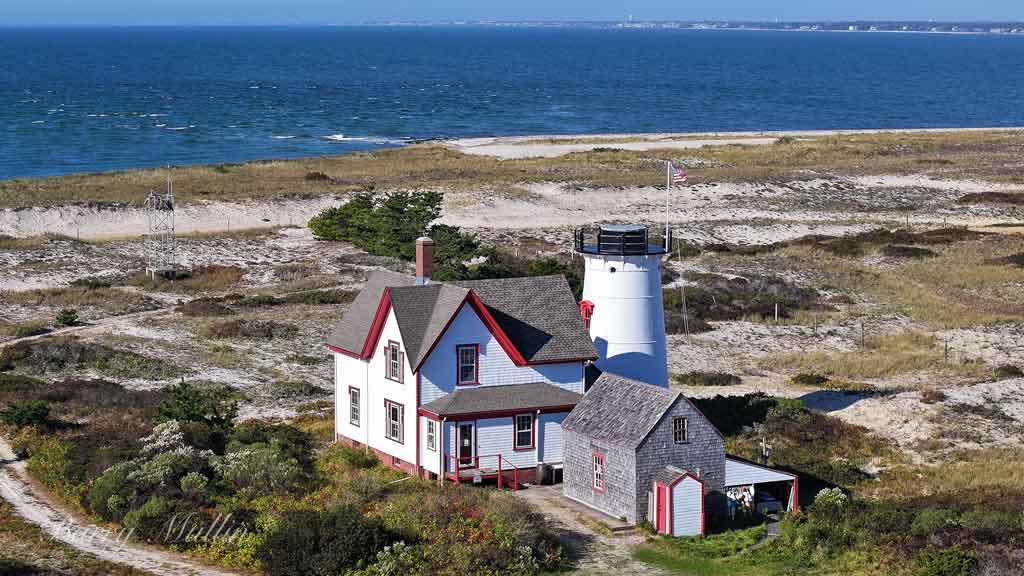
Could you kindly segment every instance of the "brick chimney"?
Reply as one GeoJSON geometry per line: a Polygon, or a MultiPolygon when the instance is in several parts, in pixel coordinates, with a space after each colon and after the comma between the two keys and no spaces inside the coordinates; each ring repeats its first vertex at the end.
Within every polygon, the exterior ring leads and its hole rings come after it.
{"type": "Polygon", "coordinates": [[[416,240],[416,285],[430,284],[433,270],[433,259],[434,241],[428,237],[424,236],[416,240]]]}

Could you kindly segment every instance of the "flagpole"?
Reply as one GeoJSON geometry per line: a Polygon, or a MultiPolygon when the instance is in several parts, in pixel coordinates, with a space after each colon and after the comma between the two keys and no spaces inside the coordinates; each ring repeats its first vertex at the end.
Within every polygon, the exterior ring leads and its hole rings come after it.
{"type": "Polygon", "coordinates": [[[672,166],[670,161],[666,161],[666,201],[665,208],[666,206],[665,216],[666,220],[665,231],[665,246],[667,251],[671,254],[670,239],[669,209],[670,203],[670,194],[671,180],[672,176],[671,171],[672,166]]]}

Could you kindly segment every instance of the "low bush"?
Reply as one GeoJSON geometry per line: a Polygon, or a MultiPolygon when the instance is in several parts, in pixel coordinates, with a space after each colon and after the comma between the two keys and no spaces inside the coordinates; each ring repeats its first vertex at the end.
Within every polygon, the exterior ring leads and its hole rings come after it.
{"type": "Polygon", "coordinates": [[[397,540],[379,519],[365,518],[355,509],[348,507],[338,507],[327,511],[296,511],[285,513],[272,531],[268,534],[259,551],[259,555],[264,571],[270,576],[336,576],[352,569],[364,568],[374,560],[379,552],[397,540]]]}
{"type": "Polygon", "coordinates": [[[179,270],[174,278],[166,278],[159,276],[152,277],[145,272],[138,272],[127,278],[126,283],[150,290],[189,293],[209,292],[229,289],[239,283],[245,275],[245,271],[242,267],[221,265],[208,265],[191,268],[191,270],[179,270]]]}
{"type": "Polygon", "coordinates": [[[193,317],[220,317],[234,315],[235,311],[219,302],[215,299],[205,298],[199,298],[180,305],[176,308],[176,311],[186,316],[193,317]]]}
{"type": "Polygon", "coordinates": [[[742,383],[742,379],[732,374],[721,372],[712,372],[696,371],[683,374],[673,375],[673,383],[679,386],[727,386],[738,385],[742,383]]]}
{"type": "Polygon", "coordinates": [[[790,378],[791,383],[798,386],[813,387],[819,387],[824,385],[829,381],[828,377],[814,373],[799,373],[790,378]]]}
{"type": "Polygon", "coordinates": [[[299,331],[295,325],[265,320],[226,320],[213,322],[202,329],[202,336],[209,338],[236,338],[261,339],[290,338],[299,331]]]}
{"type": "MultiPolygon", "coordinates": [[[[697,285],[685,288],[687,314],[699,321],[696,326],[691,321],[691,332],[700,332],[704,327],[704,322],[717,321],[740,320],[751,317],[774,318],[777,306],[779,318],[790,318],[796,310],[826,310],[831,308],[820,301],[816,293],[787,282],[779,278],[758,276],[749,278],[728,277],[715,274],[689,273],[686,278],[697,285]]],[[[663,303],[666,313],[666,324],[672,323],[669,318],[682,315],[683,305],[681,289],[663,290],[663,303]]]]}
{"type": "Polygon", "coordinates": [[[350,466],[357,469],[367,469],[372,468],[380,462],[375,455],[370,451],[346,446],[341,449],[339,454],[341,459],[350,466]]]}
{"type": "Polygon", "coordinates": [[[1024,377],[1024,370],[1023,370],[1017,366],[1008,364],[997,366],[993,372],[995,379],[1000,380],[1018,378],[1024,377]]]}
{"type": "Polygon", "coordinates": [[[920,569],[915,576],[972,576],[977,564],[977,558],[972,554],[962,549],[957,544],[944,549],[938,550],[931,549],[923,551],[918,558],[920,569]]]}
{"type": "Polygon", "coordinates": [[[923,387],[920,391],[920,398],[923,403],[930,404],[941,402],[947,399],[947,395],[940,390],[933,387],[923,387]]]}
{"type": "Polygon", "coordinates": [[[881,252],[886,256],[893,258],[925,258],[937,256],[937,253],[929,249],[919,247],[899,245],[886,245],[881,252]]]}
{"type": "Polygon", "coordinates": [[[0,421],[6,424],[17,427],[36,426],[44,426],[49,422],[50,408],[49,403],[43,400],[29,400],[31,401],[15,402],[6,407],[0,414],[0,421]]]}
{"type": "Polygon", "coordinates": [[[237,413],[237,405],[227,399],[224,391],[210,390],[201,390],[186,381],[167,388],[166,392],[167,398],[160,406],[156,422],[174,421],[179,422],[195,422],[205,424],[219,430],[226,430],[230,428],[237,413]]]}
{"type": "Polygon", "coordinates": [[[80,320],[79,315],[77,310],[73,308],[65,308],[58,311],[55,319],[57,324],[63,326],[74,326],[78,324],[80,320]]]}
{"type": "Polygon", "coordinates": [[[133,509],[124,515],[123,526],[131,533],[132,537],[149,543],[164,543],[168,535],[168,530],[172,521],[179,512],[174,502],[161,497],[154,496],[148,499],[141,507],[133,509]]]}
{"type": "Polygon", "coordinates": [[[65,336],[31,341],[19,342],[0,351],[0,365],[7,364],[14,368],[38,373],[94,369],[105,376],[126,379],[165,380],[172,378],[180,372],[176,367],[160,359],[141,355],[130,351],[114,349],[95,343],[80,341],[72,336],[65,336]]]}
{"type": "Polygon", "coordinates": [[[7,335],[16,338],[25,338],[47,334],[51,331],[50,327],[44,322],[36,321],[27,321],[8,325],[0,325],[0,334],[7,335]]]}

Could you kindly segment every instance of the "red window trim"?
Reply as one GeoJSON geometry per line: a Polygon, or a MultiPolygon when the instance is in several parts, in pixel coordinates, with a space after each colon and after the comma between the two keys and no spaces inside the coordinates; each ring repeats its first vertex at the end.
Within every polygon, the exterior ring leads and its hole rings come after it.
{"type": "Polygon", "coordinates": [[[361,390],[358,388],[349,385],[348,407],[349,405],[349,425],[357,427],[361,427],[362,416],[361,403],[361,390]],[[352,422],[352,413],[351,409],[352,403],[352,394],[353,390],[359,394],[359,422],[352,422]]]}
{"type": "Polygon", "coordinates": [[[404,405],[390,400],[384,399],[385,413],[385,438],[402,445],[404,445],[404,415],[404,405]],[[397,439],[390,437],[390,406],[395,406],[399,407],[399,438],[397,439]]]}
{"type": "Polygon", "coordinates": [[[473,344],[464,344],[456,345],[456,386],[471,386],[480,384],[479,374],[480,368],[479,362],[480,358],[480,346],[477,342],[473,344]],[[474,348],[475,358],[474,369],[475,367],[474,381],[470,382],[461,382],[461,376],[460,353],[462,349],[474,348]]]}
{"type": "Polygon", "coordinates": [[[401,345],[398,341],[389,340],[385,347],[384,357],[385,379],[391,381],[402,384],[404,384],[404,353],[401,349],[401,345]],[[390,377],[389,372],[391,359],[389,353],[392,346],[396,347],[398,350],[398,359],[399,367],[397,379],[390,377]]]}
{"type": "Polygon", "coordinates": [[[526,451],[536,449],[537,418],[535,414],[531,413],[520,413],[522,414],[517,414],[512,417],[513,424],[512,428],[513,432],[513,447],[514,451],[526,451]],[[529,416],[531,419],[531,441],[529,446],[521,446],[517,445],[518,439],[517,421],[520,416],[529,416]]]}
{"type": "Polygon", "coordinates": [[[591,478],[591,486],[594,491],[600,493],[604,493],[607,485],[606,468],[606,455],[597,452],[593,452],[590,464],[591,478]],[[595,484],[596,479],[594,467],[595,460],[599,460],[601,469],[601,481],[602,485],[599,489],[595,484]]]}

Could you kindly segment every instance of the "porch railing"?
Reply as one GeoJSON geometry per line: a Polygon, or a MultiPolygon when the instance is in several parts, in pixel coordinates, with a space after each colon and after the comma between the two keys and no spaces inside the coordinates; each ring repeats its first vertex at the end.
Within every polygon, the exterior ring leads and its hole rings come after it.
{"type": "Polygon", "coordinates": [[[488,469],[496,472],[498,489],[503,488],[505,474],[511,472],[512,477],[510,487],[516,491],[520,488],[519,475],[520,468],[514,465],[500,453],[467,457],[461,457],[446,453],[446,474],[450,475],[457,484],[462,482],[461,473],[465,471],[475,471],[479,472],[489,468],[481,468],[481,459],[485,463],[494,462],[496,466],[488,469]],[[455,465],[453,470],[451,464],[455,465]]]}

